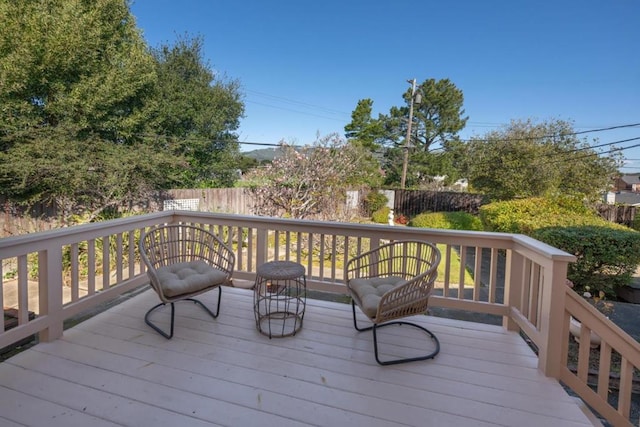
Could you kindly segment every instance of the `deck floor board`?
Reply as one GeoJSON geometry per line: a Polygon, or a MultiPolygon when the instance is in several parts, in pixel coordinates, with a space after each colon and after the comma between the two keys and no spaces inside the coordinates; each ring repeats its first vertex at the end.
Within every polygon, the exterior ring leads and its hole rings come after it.
{"type": "MultiPolygon", "coordinates": [[[[374,362],[371,333],[354,331],[350,305],[309,299],[302,329],[295,337],[269,339],[256,331],[251,290],[224,288],[220,317],[214,320],[193,303],[177,303],[175,337],[167,341],[144,324],[143,315],[158,300],[152,292],[144,292],[65,331],[63,338],[50,343],[41,343],[0,364],[0,421],[7,425],[212,426],[294,426],[298,425],[437,426],[592,426],[580,408],[556,381],[545,377],[536,369],[537,357],[519,336],[498,326],[419,315],[412,319],[433,331],[441,341],[441,352],[434,360],[383,367],[374,362]]],[[[420,351],[426,347],[410,327],[392,327],[378,335],[383,357],[420,351]]],[[[153,319],[166,326],[170,316],[161,310],[153,319]]],[[[203,302],[213,306],[217,292],[202,295],[203,302]]]]}

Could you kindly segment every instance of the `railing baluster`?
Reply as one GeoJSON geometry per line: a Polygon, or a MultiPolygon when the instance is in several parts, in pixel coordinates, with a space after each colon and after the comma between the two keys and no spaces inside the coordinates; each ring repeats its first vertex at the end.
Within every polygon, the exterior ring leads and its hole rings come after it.
{"type": "MultiPolygon", "coordinates": [[[[4,306],[5,308],[4,299],[5,286],[4,265],[4,260],[0,259],[0,306],[3,310],[3,318],[4,316],[4,306]]],[[[0,325],[0,334],[5,331],[5,322],[3,321],[0,325]]]]}
{"type": "Polygon", "coordinates": [[[464,293],[465,287],[466,265],[467,253],[466,249],[468,248],[465,246],[460,246],[459,248],[460,264],[459,271],[458,294],[458,299],[464,299],[465,297],[464,293]]]}
{"type": "Polygon", "coordinates": [[[626,358],[622,357],[621,362],[620,380],[618,402],[618,411],[624,418],[629,418],[631,403],[633,376],[633,366],[626,358]]]}
{"type": "Polygon", "coordinates": [[[102,241],[102,276],[102,290],[108,289],[110,285],[110,236],[103,236],[102,241]]]}
{"type": "Polygon", "coordinates": [[[95,239],[89,239],[87,242],[87,259],[88,267],[87,265],[88,275],[87,282],[88,291],[88,295],[92,295],[95,294],[96,265],[95,264],[96,259],[95,256],[95,239]]]}
{"type": "Polygon", "coordinates": [[[319,243],[320,241],[319,256],[319,274],[318,276],[319,280],[324,280],[324,272],[325,250],[325,236],[324,234],[320,234],[319,243]]]}
{"type": "Polygon", "coordinates": [[[444,256],[444,273],[443,296],[449,298],[450,297],[449,293],[451,276],[451,262],[452,246],[447,243],[444,256]]]}
{"type": "Polygon", "coordinates": [[[119,284],[123,279],[123,236],[121,232],[116,235],[116,261],[115,265],[116,271],[116,280],[119,284]]]}
{"type": "Polygon", "coordinates": [[[128,234],[128,277],[129,279],[135,276],[136,258],[136,246],[135,231],[131,230],[128,234]]]}
{"type": "Polygon", "coordinates": [[[473,301],[480,301],[480,292],[482,281],[481,283],[482,269],[482,249],[480,246],[476,246],[475,249],[474,277],[473,301]]]}
{"type": "Polygon", "coordinates": [[[313,267],[313,247],[314,237],[313,233],[308,233],[308,245],[307,252],[308,250],[307,261],[307,276],[310,277],[315,277],[313,267]]]}
{"type": "Polygon", "coordinates": [[[71,301],[77,301],[79,298],[79,249],[77,243],[73,243],[70,248],[70,269],[71,273],[70,277],[71,297],[71,301]]]}
{"type": "Polygon", "coordinates": [[[599,396],[605,400],[609,399],[608,398],[610,383],[610,376],[611,358],[612,350],[610,345],[606,342],[602,342],[600,348],[600,354],[598,374],[598,379],[597,392],[599,396]]]}
{"type": "Polygon", "coordinates": [[[28,260],[27,255],[22,255],[18,257],[18,308],[18,324],[26,324],[28,321],[28,313],[29,309],[28,304],[28,296],[29,292],[28,287],[28,283],[29,279],[28,274],[28,260]]]}
{"type": "Polygon", "coordinates": [[[488,303],[496,303],[497,280],[498,266],[499,251],[495,248],[491,248],[490,255],[490,262],[489,285],[488,283],[489,288],[488,303]]]}

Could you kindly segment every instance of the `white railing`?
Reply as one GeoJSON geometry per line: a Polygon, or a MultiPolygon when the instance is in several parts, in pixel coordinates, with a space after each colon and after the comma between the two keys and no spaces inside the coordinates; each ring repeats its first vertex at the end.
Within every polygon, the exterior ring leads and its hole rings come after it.
{"type": "Polygon", "coordinates": [[[566,302],[563,323],[563,338],[566,342],[570,339],[569,318],[579,319],[579,337],[570,344],[577,347],[577,363],[568,363],[568,345],[563,348],[563,361],[560,379],[572,389],[593,408],[615,426],[630,425],[629,421],[634,382],[634,373],[640,369],[640,344],[632,338],[567,286],[566,291],[566,302]],[[597,369],[590,369],[593,364],[597,369]],[[597,340],[597,344],[591,344],[597,340]]]}
{"type": "Polygon", "coordinates": [[[284,259],[300,262],[306,267],[308,290],[345,293],[343,274],[345,260],[389,240],[422,239],[437,243],[442,252],[442,266],[437,285],[437,294],[431,298],[430,305],[501,316],[505,328],[523,332],[538,350],[539,368],[548,376],[563,380],[582,396],[587,394],[580,370],[574,381],[567,372],[568,313],[579,318],[604,338],[613,333],[611,345],[616,351],[624,353],[626,373],[630,365],[637,367],[637,354],[628,356],[638,345],[619,346],[619,341],[634,341],[627,337],[620,337],[609,324],[595,325],[594,313],[576,312],[575,301],[566,290],[565,282],[568,265],[576,257],[525,236],[512,234],[426,229],[392,226],[310,221],[185,211],[169,211],[15,237],[0,239],[1,281],[0,303],[5,307],[10,300],[17,315],[17,326],[8,330],[0,325],[0,349],[36,333],[45,342],[62,336],[65,320],[87,310],[92,310],[146,283],[147,279],[137,248],[140,231],[155,224],[182,222],[202,225],[223,238],[236,254],[235,279],[254,280],[257,266],[269,260],[284,259]]]}

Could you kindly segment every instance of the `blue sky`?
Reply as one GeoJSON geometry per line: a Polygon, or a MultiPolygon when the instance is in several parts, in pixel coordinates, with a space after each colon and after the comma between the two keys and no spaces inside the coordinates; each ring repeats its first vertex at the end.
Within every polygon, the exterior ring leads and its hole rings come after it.
{"type": "MultiPolygon", "coordinates": [[[[516,119],[571,119],[578,131],[630,124],[640,121],[640,0],[480,1],[470,0],[450,1],[302,0],[270,1],[172,0],[132,0],[132,11],[150,46],[173,42],[178,35],[203,36],[206,59],[214,70],[240,82],[247,111],[238,131],[241,141],[275,143],[281,140],[298,144],[311,144],[317,136],[342,131],[359,99],[370,98],[374,101],[374,117],[404,103],[401,96],[409,87],[408,79],[448,78],[464,93],[464,108],[470,119],[461,137],[480,135],[516,119]]],[[[597,137],[601,144],[640,136],[640,127],[588,134],[589,138],[597,137]]],[[[628,161],[624,172],[640,172],[640,147],[623,151],[628,161]]],[[[640,140],[617,144],[622,147],[640,145],[640,140]]],[[[247,150],[261,147],[243,146],[247,150]]]]}

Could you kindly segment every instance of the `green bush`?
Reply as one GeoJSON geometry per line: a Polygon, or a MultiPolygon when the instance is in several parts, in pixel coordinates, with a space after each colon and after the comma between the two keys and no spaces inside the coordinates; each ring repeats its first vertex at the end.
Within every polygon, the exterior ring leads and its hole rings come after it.
{"type": "MultiPolygon", "coordinates": [[[[569,198],[557,198],[553,199],[537,198],[523,199],[490,203],[479,208],[479,216],[486,230],[497,232],[518,233],[530,235],[536,230],[545,227],[568,226],[610,226],[611,224],[586,207],[580,200],[569,198]]],[[[619,229],[628,229],[623,226],[615,225],[619,229]]]]}
{"type": "Polygon", "coordinates": [[[483,226],[481,220],[475,216],[465,212],[438,212],[434,213],[426,213],[420,214],[410,220],[408,225],[412,227],[445,229],[466,230],[470,230],[483,231],[483,226]]]}
{"type": "Polygon", "coordinates": [[[576,256],[578,261],[569,265],[568,278],[575,283],[575,290],[582,293],[587,286],[592,294],[603,290],[607,296],[615,297],[615,292],[618,287],[629,284],[636,267],[640,262],[640,233],[627,228],[623,229],[610,226],[573,226],[569,227],[549,227],[536,230],[531,236],[576,256]]]}
{"type": "Polygon", "coordinates": [[[376,190],[371,190],[366,196],[364,200],[364,206],[366,211],[369,215],[373,215],[373,213],[385,207],[389,201],[386,195],[383,194],[376,190]]]}
{"type": "Polygon", "coordinates": [[[388,216],[390,212],[390,208],[386,206],[384,207],[379,209],[372,213],[372,221],[376,223],[379,223],[384,224],[388,223],[388,216]]]}

